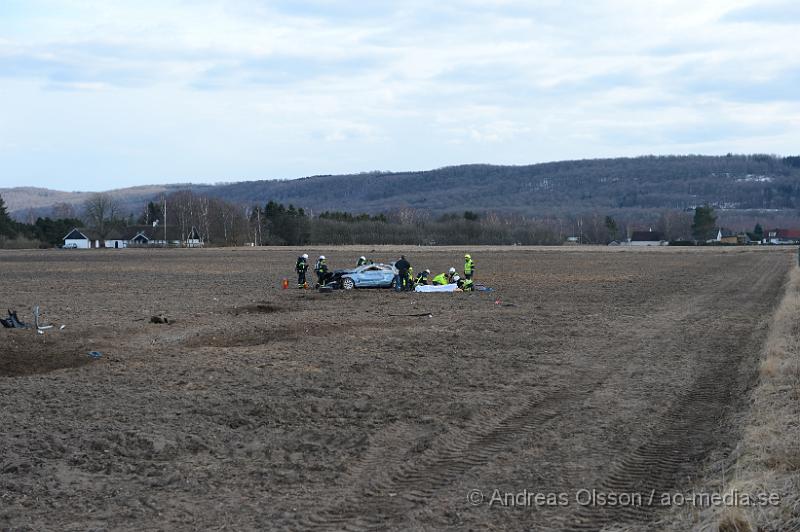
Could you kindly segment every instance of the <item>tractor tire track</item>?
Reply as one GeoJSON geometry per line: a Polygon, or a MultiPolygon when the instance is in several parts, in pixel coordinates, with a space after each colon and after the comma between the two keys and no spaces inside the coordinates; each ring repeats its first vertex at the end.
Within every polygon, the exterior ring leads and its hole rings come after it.
{"type": "Polygon", "coordinates": [[[466,434],[441,436],[434,450],[412,462],[387,464],[367,457],[360,470],[367,471],[388,470],[388,474],[382,478],[370,481],[367,486],[350,493],[335,508],[328,508],[301,520],[291,529],[345,531],[382,530],[405,519],[409,512],[426,505],[439,491],[470,470],[487,464],[516,440],[544,427],[559,417],[561,408],[576,406],[602,384],[602,379],[594,373],[593,382],[580,386],[571,386],[531,398],[526,405],[510,416],[497,420],[486,419],[466,434]]]}
{"type": "MultiPolygon", "coordinates": [[[[647,523],[658,511],[667,508],[661,506],[661,494],[690,489],[693,475],[701,470],[702,462],[712,450],[720,446],[731,446],[732,442],[724,440],[729,434],[725,429],[727,416],[744,406],[744,398],[755,377],[755,362],[761,346],[762,335],[752,334],[742,346],[722,344],[715,346],[715,358],[703,360],[696,377],[690,384],[678,388],[671,408],[655,422],[646,441],[612,466],[597,490],[603,493],[632,493],[641,495],[643,504],[608,506],[594,505],[580,506],[563,530],[574,532],[598,531],[608,525],[647,523]]],[[[753,295],[766,289],[776,293],[770,299],[773,303],[782,284],[774,281],[782,270],[779,263],[762,259],[760,275],[747,292],[737,293],[734,298],[739,304],[760,300],[753,295]]]]}

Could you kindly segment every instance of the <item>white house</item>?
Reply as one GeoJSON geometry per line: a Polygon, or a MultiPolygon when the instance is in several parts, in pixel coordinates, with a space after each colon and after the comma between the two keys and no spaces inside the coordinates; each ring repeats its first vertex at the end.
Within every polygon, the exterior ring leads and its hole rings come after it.
{"type": "Polygon", "coordinates": [[[63,238],[64,242],[64,248],[82,249],[103,248],[113,248],[117,249],[131,247],[203,247],[204,243],[197,230],[193,227],[185,234],[177,227],[167,227],[166,235],[163,227],[159,228],[147,226],[135,226],[126,228],[123,232],[113,230],[104,238],[100,238],[95,231],[75,228],[63,238]]]}
{"type": "Polygon", "coordinates": [[[800,243],[800,230],[794,229],[775,229],[767,231],[767,235],[766,242],[772,244],[796,244],[800,243]]]}
{"type": "Polygon", "coordinates": [[[69,234],[64,237],[64,248],[88,249],[92,247],[90,238],[81,231],[76,228],[74,228],[69,234]]]}
{"type": "Polygon", "coordinates": [[[163,226],[134,226],[128,228],[128,232],[125,236],[129,245],[140,247],[150,246],[161,247],[203,247],[204,242],[196,228],[192,227],[188,229],[184,232],[178,227],[173,226],[167,227],[166,232],[163,226]]]}
{"type": "Polygon", "coordinates": [[[124,248],[128,246],[128,239],[125,238],[121,232],[116,230],[112,230],[105,238],[103,247],[110,248],[124,248]]]}

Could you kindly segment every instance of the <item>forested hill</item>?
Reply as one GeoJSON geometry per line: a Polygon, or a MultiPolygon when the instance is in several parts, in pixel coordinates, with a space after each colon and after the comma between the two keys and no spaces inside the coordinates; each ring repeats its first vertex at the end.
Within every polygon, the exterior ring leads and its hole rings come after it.
{"type": "MultiPolygon", "coordinates": [[[[524,214],[577,214],[581,212],[653,209],[684,209],[707,203],[721,209],[800,209],[800,157],[779,157],[763,155],[734,155],[730,156],[667,156],[566,161],[522,166],[466,165],[417,172],[379,172],[348,175],[316,176],[291,180],[265,180],[213,185],[162,185],[112,191],[126,210],[139,213],[149,199],[156,199],[159,193],[185,189],[246,205],[263,204],[269,200],[302,207],[314,213],[330,210],[377,213],[408,207],[439,213],[469,210],[476,211],[516,212],[524,214]]],[[[24,189],[0,189],[9,204],[9,210],[19,214],[30,208],[42,214],[47,212],[47,195],[37,188],[36,205],[26,204],[24,189]]],[[[78,205],[88,194],[76,192],[66,196],[55,193],[53,202],[67,202],[78,205]]]]}
{"type": "Polygon", "coordinates": [[[260,203],[270,199],[311,209],[315,211],[336,210],[379,212],[405,207],[427,209],[436,212],[472,210],[479,211],[518,212],[527,214],[574,213],[597,210],[670,208],[683,209],[706,203],[729,209],[800,209],[800,157],[783,158],[761,155],[746,156],[678,156],[601,159],[557,162],[522,166],[465,165],[420,172],[380,173],[310,177],[296,180],[243,182],[209,187],[197,187],[200,191],[232,201],[260,203]]]}

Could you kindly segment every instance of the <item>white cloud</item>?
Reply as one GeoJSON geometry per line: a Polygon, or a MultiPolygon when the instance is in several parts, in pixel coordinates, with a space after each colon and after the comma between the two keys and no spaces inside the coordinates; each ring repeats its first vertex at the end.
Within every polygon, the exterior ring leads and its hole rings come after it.
{"type": "Polygon", "coordinates": [[[795,34],[796,9],[785,3],[763,3],[747,0],[695,2],[672,0],[655,4],[623,0],[564,3],[553,0],[461,0],[444,3],[421,2],[301,0],[288,1],[146,0],[139,2],[87,0],[12,0],[0,15],[5,31],[0,45],[0,137],[9,174],[47,186],[104,188],[103,178],[112,172],[123,183],[282,177],[371,169],[411,169],[466,162],[525,163],[556,159],[648,153],[753,151],[792,152],[798,144],[800,56],[795,34]],[[45,156],[27,147],[46,146],[45,156]]]}

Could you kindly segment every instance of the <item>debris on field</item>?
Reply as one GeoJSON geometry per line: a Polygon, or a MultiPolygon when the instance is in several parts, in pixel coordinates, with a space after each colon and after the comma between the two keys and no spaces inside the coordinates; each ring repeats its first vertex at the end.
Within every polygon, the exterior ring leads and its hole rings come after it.
{"type": "Polygon", "coordinates": [[[88,353],[89,357],[90,357],[94,359],[98,359],[102,357],[102,353],[98,351],[91,351],[88,353]]]}
{"type": "MultiPolygon", "coordinates": [[[[32,328],[30,324],[20,321],[16,310],[13,311],[9,309],[7,318],[0,318],[0,323],[3,327],[8,328],[28,329],[32,328]]],[[[54,328],[54,325],[44,324],[41,321],[41,313],[39,305],[33,307],[32,311],[34,320],[33,328],[40,334],[43,334],[43,331],[54,328]]],[[[66,326],[62,325],[59,329],[62,329],[66,326]]]]}
{"type": "Polygon", "coordinates": [[[230,311],[235,315],[239,315],[244,313],[251,314],[265,314],[279,312],[283,312],[283,308],[270,302],[265,301],[263,302],[255,302],[251,304],[240,307],[235,307],[230,311]]]}
{"type": "Polygon", "coordinates": [[[34,322],[37,330],[41,331],[53,328],[53,325],[45,325],[40,323],[40,308],[37,304],[33,309],[34,322]]]}
{"type": "Polygon", "coordinates": [[[150,319],[150,323],[159,324],[168,324],[171,322],[170,321],[167,317],[159,315],[152,315],[150,319]]]}
{"type": "Polygon", "coordinates": [[[6,328],[14,328],[27,329],[31,327],[27,324],[22,322],[18,319],[17,312],[9,309],[8,312],[8,318],[4,319],[0,318],[0,323],[6,328]]]}

